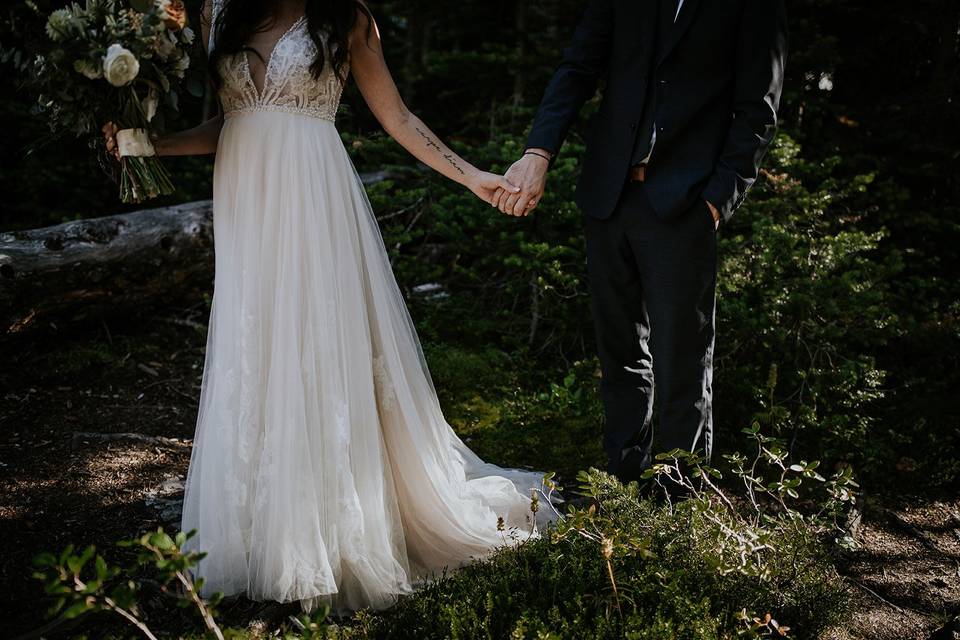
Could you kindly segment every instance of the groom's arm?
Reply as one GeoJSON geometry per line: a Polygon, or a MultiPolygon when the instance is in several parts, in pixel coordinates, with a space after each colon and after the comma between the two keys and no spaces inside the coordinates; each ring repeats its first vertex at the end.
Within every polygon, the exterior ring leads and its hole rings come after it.
{"type": "Polygon", "coordinates": [[[733,119],[719,161],[701,197],[715,206],[724,220],[729,219],[757,178],[760,163],[776,133],[778,108],[781,94],[788,39],[786,14],[784,0],[747,0],[742,16],[737,42],[733,119]]]}
{"type": "Polygon", "coordinates": [[[584,103],[592,97],[596,90],[599,79],[605,73],[609,57],[613,27],[613,0],[590,0],[572,38],[570,45],[564,50],[563,57],[546,89],[535,118],[527,143],[527,149],[542,149],[555,156],[584,103]]]}
{"type": "Polygon", "coordinates": [[[493,204],[504,213],[517,216],[527,215],[534,210],[545,189],[546,173],[583,104],[593,96],[600,78],[605,72],[608,64],[613,28],[613,0],[590,0],[569,45],[564,51],[563,57],[546,89],[533,123],[526,147],[527,152],[511,166],[506,175],[508,180],[521,188],[520,194],[501,191],[494,195],[493,204]]]}

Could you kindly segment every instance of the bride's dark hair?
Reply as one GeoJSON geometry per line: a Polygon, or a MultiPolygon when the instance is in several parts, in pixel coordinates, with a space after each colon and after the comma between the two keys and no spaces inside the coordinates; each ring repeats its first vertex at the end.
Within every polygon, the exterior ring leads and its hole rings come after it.
{"type": "MultiPolygon", "coordinates": [[[[348,55],[348,40],[358,21],[358,12],[366,17],[366,35],[369,36],[372,24],[372,16],[364,3],[357,0],[307,0],[305,9],[308,31],[317,48],[317,54],[309,69],[318,78],[324,68],[328,55],[334,72],[342,81],[346,80],[343,71],[348,55]]],[[[214,44],[209,63],[209,71],[215,86],[219,86],[221,79],[217,69],[217,63],[220,57],[248,50],[261,57],[258,52],[246,44],[259,25],[270,22],[276,0],[223,0],[223,5],[216,18],[213,37],[214,44]]]]}

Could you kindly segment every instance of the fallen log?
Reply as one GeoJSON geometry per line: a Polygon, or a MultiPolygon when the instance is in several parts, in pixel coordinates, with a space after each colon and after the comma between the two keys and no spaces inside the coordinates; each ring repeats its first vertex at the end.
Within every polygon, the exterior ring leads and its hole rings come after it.
{"type": "MultiPolygon", "coordinates": [[[[213,242],[212,201],[207,200],[76,221],[38,229],[0,233],[0,336],[12,337],[39,326],[82,319],[109,310],[127,309],[165,299],[181,299],[192,291],[210,292],[213,279],[213,242]]],[[[390,178],[390,173],[379,171],[360,175],[364,184],[369,185],[390,178]]]]}
{"type": "Polygon", "coordinates": [[[44,228],[0,233],[0,319],[7,335],[17,334],[49,321],[79,319],[103,307],[121,308],[196,286],[209,287],[213,273],[213,224],[210,199],[175,206],[75,221],[44,228]]]}
{"type": "Polygon", "coordinates": [[[73,221],[45,228],[0,234],[0,316],[6,334],[18,334],[46,321],[78,319],[100,307],[124,307],[196,285],[209,287],[212,279],[212,203],[208,200],[111,216],[73,221]]]}

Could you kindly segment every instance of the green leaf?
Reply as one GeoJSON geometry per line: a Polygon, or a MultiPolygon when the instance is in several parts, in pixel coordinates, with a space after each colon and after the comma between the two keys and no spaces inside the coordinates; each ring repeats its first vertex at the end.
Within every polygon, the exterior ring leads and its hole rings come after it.
{"type": "Polygon", "coordinates": [[[95,566],[97,578],[102,581],[106,579],[108,575],[108,568],[106,563],[102,556],[98,555],[95,560],[95,566]]]}
{"type": "Polygon", "coordinates": [[[80,600],[75,602],[64,611],[62,615],[67,619],[75,618],[85,613],[91,609],[85,600],[80,600]]]}
{"type": "Polygon", "coordinates": [[[34,565],[39,567],[48,566],[54,566],[57,564],[57,560],[55,556],[48,552],[43,552],[34,557],[33,562],[34,565]]]}

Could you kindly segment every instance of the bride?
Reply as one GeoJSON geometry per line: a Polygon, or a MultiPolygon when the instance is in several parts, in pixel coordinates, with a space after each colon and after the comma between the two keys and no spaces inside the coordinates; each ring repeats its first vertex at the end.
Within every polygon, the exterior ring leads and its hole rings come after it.
{"type": "MultiPolygon", "coordinates": [[[[223,114],[192,129],[146,141],[146,152],[161,155],[216,154],[213,190],[215,278],[195,440],[187,475],[181,530],[197,530],[184,549],[207,552],[194,571],[203,580],[202,595],[244,593],[253,600],[299,601],[305,611],[326,603],[338,611],[387,607],[445,568],[455,569],[505,543],[534,536],[557,514],[550,502],[532,510],[532,499],[543,487],[543,473],[499,467],[483,461],[462,442],[443,417],[413,325],[393,275],[371,207],[333,122],[349,69],[369,107],[387,132],[419,160],[491,203],[497,188],[517,191],[505,178],[481,171],[453,152],[403,104],[385,63],[375,22],[365,5],[356,0],[206,0],[203,33],[223,114]]],[[[124,153],[123,135],[108,123],[104,132],[114,153],[124,153]]]]}

